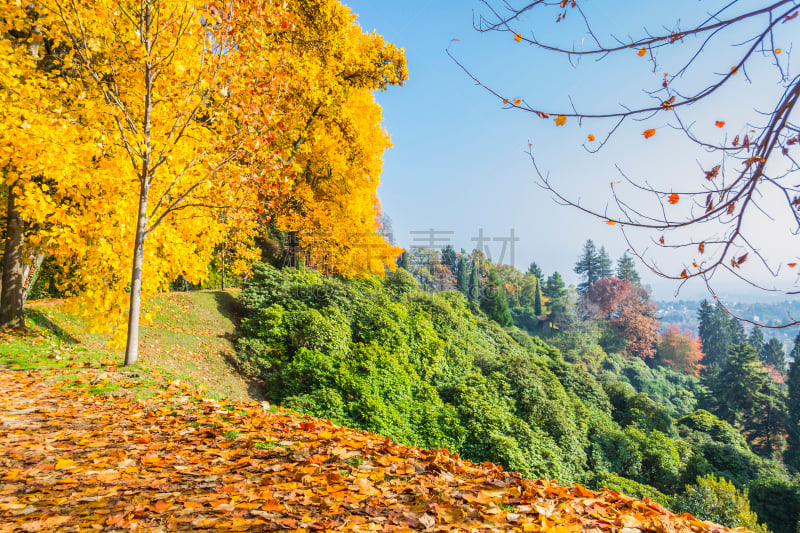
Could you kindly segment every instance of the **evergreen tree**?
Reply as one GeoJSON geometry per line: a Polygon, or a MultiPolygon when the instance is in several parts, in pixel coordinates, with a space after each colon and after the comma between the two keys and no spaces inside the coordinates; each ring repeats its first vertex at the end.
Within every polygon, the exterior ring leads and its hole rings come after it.
{"type": "Polygon", "coordinates": [[[458,255],[452,245],[448,245],[441,249],[441,264],[448,268],[453,275],[457,275],[458,263],[458,255]]]}
{"type": "Polygon", "coordinates": [[[409,256],[408,252],[404,250],[399,260],[399,266],[407,271],[409,270],[409,256]]]}
{"type": "Polygon", "coordinates": [[[767,456],[780,447],[780,440],[785,422],[783,415],[785,408],[785,401],[780,391],[770,379],[754,348],[745,342],[732,346],[730,351],[727,364],[714,379],[706,382],[707,386],[711,389],[713,409],[718,417],[741,429],[755,450],[767,456]]]}
{"type": "Polygon", "coordinates": [[[622,280],[629,281],[633,283],[640,283],[641,281],[640,277],[635,268],[635,264],[632,258],[626,252],[617,262],[616,277],[622,280]]]}
{"type": "Polygon", "coordinates": [[[745,429],[748,439],[752,444],[752,450],[766,457],[770,457],[782,448],[787,423],[786,406],[786,396],[771,379],[764,380],[756,398],[755,409],[750,419],[745,421],[745,429]]]}
{"type": "Polygon", "coordinates": [[[472,266],[468,282],[468,297],[470,301],[475,302],[480,300],[480,291],[478,269],[477,262],[474,257],[472,261],[472,266]]]}
{"type": "Polygon", "coordinates": [[[602,278],[612,277],[614,274],[613,267],[613,263],[611,259],[604,246],[601,246],[598,255],[598,259],[599,277],[602,278]]]}
{"type": "Polygon", "coordinates": [[[543,315],[542,300],[540,286],[538,279],[536,283],[535,294],[534,311],[537,317],[543,315]]]}
{"type": "Polygon", "coordinates": [[[705,299],[701,304],[698,313],[698,331],[703,347],[704,357],[702,363],[706,368],[705,372],[710,372],[712,367],[722,370],[726,365],[730,348],[745,341],[746,337],[743,327],[739,321],[730,316],[718,302],[713,306],[705,299]]]}
{"type": "Polygon", "coordinates": [[[567,290],[559,272],[555,272],[550,276],[548,277],[544,285],[541,289],[543,294],[549,299],[551,309],[555,306],[560,305],[567,296],[567,290]]]}
{"type": "Polygon", "coordinates": [[[793,349],[790,354],[792,360],[790,364],[786,380],[788,398],[787,401],[787,449],[784,455],[784,460],[788,466],[796,472],[800,471],[800,332],[795,340],[793,349]]]}
{"type": "Polygon", "coordinates": [[[469,281],[468,264],[463,254],[459,256],[457,265],[456,282],[456,286],[457,290],[469,297],[469,281]]]}
{"type": "Polygon", "coordinates": [[[584,281],[578,285],[578,291],[581,295],[585,293],[592,284],[602,277],[601,258],[593,242],[590,238],[584,245],[583,251],[574,268],[574,272],[582,276],[584,281]]]}
{"type": "Polygon", "coordinates": [[[761,360],[765,365],[767,364],[771,365],[781,373],[785,373],[785,355],[782,343],[776,338],[771,338],[766,344],[759,355],[761,360]]]}
{"type": "Polygon", "coordinates": [[[536,262],[532,262],[529,267],[527,272],[534,275],[538,281],[543,279],[543,275],[542,271],[536,262]]]}
{"type": "Polygon", "coordinates": [[[510,327],[514,324],[501,283],[500,278],[496,270],[492,269],[489,274],[481,301],[480,306],[490,319],[494,320],[504,327],[510,327]]]}
{"type": "MultiPolygon", "coordinates": [[[[759,327],[754,325],[749,336],[748,337],[747,341],[756,351],[759,355],[761,357],[766,341],[762,331],[759,327]]],[[[763,356],[762,359],[763,362],[763,356]]]]}

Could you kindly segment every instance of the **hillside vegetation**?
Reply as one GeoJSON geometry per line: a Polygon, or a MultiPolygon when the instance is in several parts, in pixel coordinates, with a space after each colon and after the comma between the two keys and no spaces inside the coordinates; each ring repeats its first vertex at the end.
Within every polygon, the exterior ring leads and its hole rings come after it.
{"type": "MultiPolygon", "coordinates": [[[[754,454],[738,430],[703,409],[691,389],[702,390],[696,379],[638,361],[609,355],[597,377],[563,358],[560,351],[516,329],[504,329],[484,316],[458,292],[425,293],[403,268],[384,279],[339,280],[304,271],[259,265],[240,298],[248,313],[241,326],[237,357],[243,370],[264,380],[268,400],[335,422],[380,433],[407,444],[452,450],[474,461],[492,461],[530,477],[555,479],[562,483],[580,482],[594,488],[611,487],[639,496],[646,496],[674,509],[720,518],[729,525],[761,529],[743,494],[749,489],[754,497],[782,486],[784,500],[797,497],[797,486],[779,463],[754,454]],[[721,494],[718,504],[710,504],[710,493],[721,494]]],[[[790,506],[781,510],[788,516],[798,511],[790,506]]]]}

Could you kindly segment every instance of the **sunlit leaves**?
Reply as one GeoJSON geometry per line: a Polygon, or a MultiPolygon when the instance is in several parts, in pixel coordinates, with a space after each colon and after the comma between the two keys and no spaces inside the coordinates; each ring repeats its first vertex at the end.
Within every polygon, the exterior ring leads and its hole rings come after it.
{"type": "MultiPolygon", "coordinates": [[[[491,463],[473,464],[444,449],[424,450],[400,445],[383,436],[336,426],[332,422],[265,411],[259,403],[230,401],[225,405],[192,392],[176,382],[149,399],[139,400],[124,396],[94,399],[47,385],[35,374],[0,371],[0,410],[8,413],[35,402],[37,408],[18,415],[0,436],[4,462],[4,496],[0,504],[3,520],[8,529],[30,531],[80,530],[105,525],[121,530],[220,531],[260,531],[274,527],[323,531],[351,529],[378,530],[387,526],[397,530],[458,530],[487,529],[533,531],[580,531],[608,523],[648,531],[730,531],[698,520],[687,514],[679,516],[652,502],[636,500],[612,491],[594,492],[579,485],[563,486],[546,479],[530,480],[491,463]],[[57,458],[46,443],[58,441],[57,458]],[[58,461],[70,462],[68,468],[54,469],[58,461]],[[152,437],[148,442],[138,442],[143,433],[152,437]],[[375,528],[375,515],[383,519],[375,528]]],[[[108,378],[124,385],[125,377],[115,374],[108,378]]]]}

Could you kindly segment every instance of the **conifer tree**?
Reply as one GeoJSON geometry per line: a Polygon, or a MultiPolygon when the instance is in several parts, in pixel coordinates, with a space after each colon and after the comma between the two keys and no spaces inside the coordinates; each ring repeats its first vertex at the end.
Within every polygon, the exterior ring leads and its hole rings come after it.
{"type": "Polygon", "coordinates": [[[537,264],[536,262],[531,262],[527,272],[534,275],[537,279],[538,280],[542,280],[543,276],[542,270],[541,269],[537,264]]]}
{"type": "Polygon", "coordinates": [[[542,300],[539,280],[537,279],[535,291],[534,311],[537,317],[542,315],[543,313],[542,300]]]}
{"type": "Polygon", "coordinates": [[[583,251],[574,268],[574,272],[582,276],[584,280],[578,286],[578,291],[581,295],[585,293],[591,285],[602,277],[602,269],[600,253],[597,250],[593,242],[590,238],[584,245],[583,251]]]}
{"type": "Polygon", "coordinates": [[[469,297],[469,281],[468,264],[463,253],[459,257],[457,265],[456,282],[456,286],[457,290],[469,297]]]}
{"type": "Polygon", "coordinates": [[[731,317],[719,303],[713,306],[705,299],[698,310],[698,331],[703,347],[704,357],[702,363],[705,367],[705,372],[710,373],[713,366],[721,371],[726,365],[730,348],[745,341],[746,338],[743,327],[739,321],[731,317]]]}
{"type": "Polygon", "coordinates": [[[504,327],[512,327],[513,321],[502,286],[500,278],[496,270],[492,269],[489,273],[484,292],[482,296],[480,306],[490,319],[494,320],[504,327]]]}
{"type": "Polygon", "coordinates": [[[754,325],[749,336],[748,337],[747,342],[755,349],[759,356],[762,360],[761,355],[764,349],[766,340],[760,327],[754,325]]]}
{"type": "Polygon", "coordinates": [[[457,276],[458,260],[458,255],[452,245],[448,245],[441,249],[441,264],[447,268],[454,276],[457,276]]]}
{"type": "Polygon", "coordinates": [[[635,268],[635,264],[632,258],[626,252],[617,262],[616,277],[622,280],[629,281],[633,283],[640,283],[641,281],[640,277],[635,268]]]}
{"type": "Polygon", "coordinates": [[[611,259],[604,246],[601,247],[598,253],[598,259],[599,277],[602,278],[610,277],[614,275],[613,267],[613,263],[611,259]]]}
{"type": "Polygon", "coordinates": [[[398,260],[398,266],[401,268],[405,269],[407,272],[409,269],[409,256],[408,252],[404,250],[398,260]]]}
{"type": "Polygon", "coordinates": [[[480,291],[478,269],[477,262],[475,258],[473,257],[471,270],[468,282],[468,296],[469,300],[473,302],[480,301],[480,291]]]}
{"type": "Polygon", "coordinates": [[[705,381],[712,394],[713,409],[717,416],[742,430],[755,450],[764,455],[768,456],[779,447],[785,421],[783,414],[785,403],[782,394],[770,379],[754,348],[744,341],[731,348],[726,366],[720,370],[715,379],[705,381]]]}
{"type": "Polygon", "coordinates": [[[782,374],[786,372],[785,363],[785,355],[782,343],[776,338],[771,338],[764,346],[762,351],[758,354],[761,360],[765,365],[771,365],[782,374]]]}

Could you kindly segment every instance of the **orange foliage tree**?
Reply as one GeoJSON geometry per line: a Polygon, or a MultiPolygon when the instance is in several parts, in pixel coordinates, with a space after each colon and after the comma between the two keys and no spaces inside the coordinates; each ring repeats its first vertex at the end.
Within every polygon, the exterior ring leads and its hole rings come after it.
{"type": "Polygon", "coordinates": [[[660,337],[658,343],[658,360],[667,364],[674,368],[683,372],[698,376],[702,366],[700,362],[704,356],[702,349],[702,344],[698,336],[692,337],[690,332],[681,332],[676,326],[670,326],[660,337]]]}

